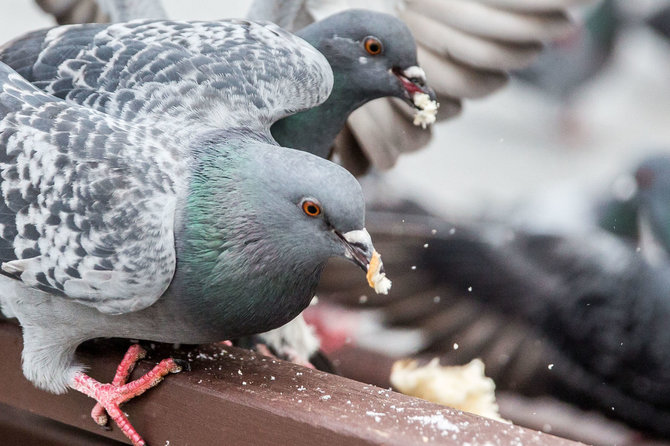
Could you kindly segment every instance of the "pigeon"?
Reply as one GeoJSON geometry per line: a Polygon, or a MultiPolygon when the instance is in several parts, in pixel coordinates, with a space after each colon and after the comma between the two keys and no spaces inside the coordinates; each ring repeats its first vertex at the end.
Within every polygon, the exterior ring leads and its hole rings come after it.
{"type": "MultiPolygon", "coordinates": [[[[645,159],[634,169],[638,192],[633,200],[640,225],[640,240],[623,237],[593,225],[584,227],[583,232],[557,233],[490,220],[450,222],[408,202],[389,202],[368,207],[367,228],[385,253],[385,269],[397,279],[393,295],[380,300],[350,279],[348,266],[335,262],[325,273],[317,292],[320,304],[307,310],[306,320],[314,325],[345,375],[388,387],[388,375],[360,374],[360,364],[346,364],[346,349],[354,345],[387,358],[412,357],[426,361],[438,355],[443,363],[460,364],[480,356],[486,364],[487,375],[493,378],[498,389],[510,390],[532,396],[547,394],[589,410],[594,410],[650,434],[668,437],[670,364],[665,353],[670,339],[664,324],[670,313],[670,274],[668,226],[670,219],[670,157],[666,154],[645,159]],[[332,338],[349,340],[337,345],[332,338]],[[350,315],[340,307],[357,310],[350,315]],[[650,253],[649,239],[657,249],[650,253]],[[334,318],[330,306],[338,305],[334,318]]],[[[390,362],[381,360],[368,368],[390,372],[390,362]]]]}
{"type": "MultiPolygon", "coordinates": [[[[327,98],[334,78],[325,58],[305,42],[275,26],[247,21],[222,21],[215,24],[162,23],[160,29],[168,33],[176,28],[212,36],[226,61],[202,55],[195,61],[178,43],[158,51],[129,38],[120,57],[146,56],[144,73],[199,81],[124,91],[127,99],[116,116],[60,99],[36,88],[5,64],[0,65],[0,225],[1,312],[18,318],[24,333],[23,370],[26,377],[42,390],[59,393],[71,388],[89,395],[99,403],[91,414],[102,425],[109,415],[135,445],[145,444],[118,406],[158,382],[181,365],[168,358],[140,379],[125,385],[133,365],[144,353],[137,347],[129,349],[112,384],[101,384],[86,375],[74,355],[78,344],[95,337],[119,337],[175,343],[207,343],[266,331],[290,321],[310,303],[326,261],[332,256],[343,256],[367,269],[375,251],[364,224],[365,205],[359,183],[345,168],[306,152],[279,147],[270,136],[270,124],[292,112],[316,106],[327,98]],[[191,101],[202,97],[204,92],[226,95],[195,119],[187,114],[191,101]],[[150,93],[155,115],[136,120],[150,93]]],[[[115,84],[132,85],[132,74],[116,72],[115,84]]],[[[143,28],[142,22],[114,28],[121,33],[143,28]]],[[[100,93],[87,100],[114,103],[114,98],[100,93]]]]}
{"type": "Polygon", "coordinates": [[[665,6],[658,11],[646,20],[647,23],[653,31],[654,30],[660,36],[667,40],[670,39],[670,6],[665,6]]]}
{"type": "Polygon", "coordinates": [[[558,107],[557,121],[558,131],[567,138],[574,141],[584,137],[585,131],[584,119],[579,112],[578,104],[584,90],[605,71],[613,58],[616,43],[623,27],[623,18],[614,0],[604,0],[595,7],[585,7],[580,11],[584,17],[575,31],[562,39],[549,43],[546,49],[530,67],[515,74],[518,78],[535,87],[542,93],[547,95],[558,107]]]}
{"type": "Polygon", "coordinates": [[[633,215],[637,216],[638,227],[637,234],[641,250],[649,262],[655,264],[666,264],[670,259],[670,202],[668,198],[670,191],[670,156],[667,152],[645,158],[635,169],[635,176],[637,187],[637,191],[635,199],[636,205],[633,215]]]}
{"type": "MultiPolygon", "coordinates": [[[[542,1],[516,0],[376,0],[363,4],[348,0],[293,0],[278,2],[271,0],[255,0],[248,14],[249,18],[270,20],[291,31],[296,31],[311,23],[348,8],[362,7],[396,15],[408,25],[418,41],[418,57],[432,86],[436,91],[440,105],[437,119],[447,119],[460,114],[463,99],[483,98],[506,85],[508,72],[528,67],[542,49],[542,43],[563,38],[573,32],[574,28],[567,14],[567,8],[594,2],[590,0],[550,0],[542,1]]],[[[335,143],[335,151],[343,160],[348,160],[347,167],[358,173],[366,172],[371,167],[385,171],[393,166],[401,154],[419,149],[431,140],[422,129],[405,125],[410,113],[406,105],[394,98],[370,103],[353,113],[345,129],[335,143]]]]}
{"type": "MultiPolygon", "coordinates": [[[[437,92],[439,105],[437,119],[445,119],[459,115],[462,108],[461,100],[485,97],[505,85],[508,72],[529,66],[541,51],[543,43],[563,38],[575,31],[567,13],[569,8],[594,2],[594,0],[546,0],[541,2],[525,0],[377,0],[363,4],[346,0],[254,0],[247,17],[254,19],[270,20],[289,30],[297,32],[312,23],[349,8],[365,8],[395,15],[407,23],[419,42],[418,57],[437,92]]],[[[430,131],[412,126],[413,112],[403,101],[394,98],[371,102],[355,111],[334,143],[334,151],[340,162],[353,172],[363,174],[372,168],[386,170],[393,166],[401,154],[419,149],[430,141],[430,131]]],[[[100,17],[84,12],[96,9],[95,0],[39,0],[39,4],[49,12],[67,10],[59,14],[59,23],[71,23],[74,16],[81,16],[80,22],[100,21],[100,17]]],[[[156,7],[124,18],[164,18],[164,12],[156,7]]],[[[128,11],[124,4],[145,3],[138,0],[106,0],[110,6],[117,2],[119,11],[128,11]]]]}
{"type": "MultiPolygon", "coordinates": [[[[59,28],[35,32],[11,42],[0,50],[0,58],[37,86],[59,97],[129,120],[161,120],[166,109],[177,115],[173,105],[157,109],[152,101],[140,99],[152,97],[153,89],[141,94],[131,92],[160,82],[167,88],[177,80],[174,74],[153,76],[154,67],[143,67],[128,57],[111,57],[109,52],[145,53],[158,52],[178,41],[182,49],[192,50],[192,60],[197,63],[202,53],[222,61],[227,57],[209,36],[182,25],[178,28],[162,29],[162,21],[141,21],[132,24],[73,26],[58,32],[59,28]],[[128,76],[118,78],[118,72],[129,72],[128,76]],[[125,66],[131,60],[133,67],[125,66]],[[129,106],[127,100],[137,105],[129,106]]],[[[312,25],[297,33],[323,53],[333,69],[335,80],[333,90],[324,104],[279,120],[271,128],[272,136],[280,145],[304,150],[322,157],[328,157],[334,139],[343,126],[351,111],[362,104],[379,97],[394,95],[410,103],[418,93],[434,98],[434,92],[427,86],[423,70],[417,65],[416,44],[409,29],[397,18],[373,11],[351,10],[334,15],[312,25]],[[370,54],[365,43],[380,44],[382,51],[378,54],[370,54]]],[[[285,336],[269,334],[265,341],[277,355],[304,364],[317,352],[318,341],[303,336],[304,344],[313,347],[296,354],[286,354],[294,350],[278,340],[285,336]]],[[[213,103],[212,97],[189,103],[188,109],[194,120],[199,120],[196,112],[208,113],[213,103]]],[[[185,86],[191,81],[188,77],[181,76],[178,83],[185,86]]],[[[290,333],[308,333],[288,327],[290,333]]],[[[295,325],[300,326],[303,322],[296,320],[295,325]]]]}
{"type": "Polygon", "coordinates": [[[541,89],[547,93],[566,103],[573,101],[573,97],[582,85],[595,76],[604,68],[611,57],[614,49],[615,42],[621,27],[621,19],[614,0],[605,0],[594,8],[590,8],[584,13],[585,17],[582,25],[572,34],[561,40],[552,42],[549,46],[528,69],[520,71],[517,76],[541,89]]]}

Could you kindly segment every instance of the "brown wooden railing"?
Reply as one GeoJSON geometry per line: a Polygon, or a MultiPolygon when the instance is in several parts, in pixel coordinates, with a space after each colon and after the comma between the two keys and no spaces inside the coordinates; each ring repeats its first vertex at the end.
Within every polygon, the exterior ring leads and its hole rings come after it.
{"type": "MultiPolygon", "coordinates": [[[[136,374],[144,373],[159,359],[168,355],[190,360],[191,371],[169,376],[159,386],[123,406],[132,423],[152,446],[197,445],[291,445],[295,446],[360,445],[527,445],[565,446],[578,444],[560,438],[450,409],[384,389],[265,357],[245,350],[221,346],[201,347],[197,350],[173,350],[164,346],[150,353],[149,358],[138,365],[136,374]]],[[[0,322],[0,435],[3,445],[95,445],[129,443],[116,428],[105,430],[95,425],[88,415],[93,405],[92,400],[73,391],[65,395],[53,395],[36,389],[22,376],[20,362],[22,343],[19,326],[8,322],[0,322]]],[[[90,374],[103,381],[110,380],[127,344],[106,341],[81,350],[85,363],[91,365],[90,374]]]]}

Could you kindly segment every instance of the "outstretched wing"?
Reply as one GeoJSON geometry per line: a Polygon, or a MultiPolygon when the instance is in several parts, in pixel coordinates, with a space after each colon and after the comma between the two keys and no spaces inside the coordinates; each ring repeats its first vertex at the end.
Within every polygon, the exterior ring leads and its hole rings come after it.
{"type": "MultiPolygon", "coordinates": [[[[509,71],[527,67],[541,51],[543,42],[561,38],[574,30],[566,14],[567,7],[594,2],[594,0],[371,0],[363,4],[350,0],[290,0],[279,2],[272,0],[255,0],[249,12],[249,18],[269,20],[294,31],[334,13],[349,8],[368,8],[394,14],[406,22],[417,40],[419,61],[426,72],[429,83],[438,95],[440,105],[438,119],[447,119],[460,114],[462,100],[485,97],[505,85],[509,71]]],[[[407,123],[412,113],[404,102],[392,99],[370,102],[354,112],[348,122],[348,127],[334,145],[350,171],[361,172],[370,164],[383,169],[391,168],[400,154],[418,149],[429,142],[430,133],[407,123]]]]}
{"type": "MultiPolygon", "coordinates": [[[[666,352],[670,339],[665,324],[670,313],[668,265],[658,269],[647,264],[633,246],[608,234],[596,231],[570,237],[526,232],[488,222],[455,225],[427,213],[411,203],[391,205],[380,205],[366,216],[366,225],[383,257],[385,270],[395,283],[389,296],[376,296],[351,277],[349,264],[333,262],[325,271],[317,291],[320,303],[333,302],[374,315],[372,320],[359,313],[346,319],[347,313],[334,313],[335,344],[346,337],[346,349],[357,343],[371,349],[427,359],[437,356],[446,364],[459,364],[482,357],[497,389],[512,389],[524,394],[547,394],[610,414],[612,404],[620,408],[614,416],[633,425],[668,435],[670,367],[666,352]]],[[[350,374],[378,385],[389,385],[383,381],[374,381],[358,364],[349,366],[350,374]]],[[[311,315],[328,328],[328,308],[319,316],[317,305],[311,315]]],[[[367,368],[379,375],[383,363],[367,368]]]]}
{"type": "Polygon", "coordinates": [[[94,24],[70,26],[35,32],[8,44],[0,50],[0,58],[36,86],[55,96],[134,122],[143,122],[164,128],[177,128],[192,134],[199,128],[232,128],[244,126],[268,135],[270,125],[285,116],[318,105],[329,96],[332,86],[332,72],[326,59],[306,42],[272,24],[231,20],[212,22],[137,21],[123,24],[105,25],[94,24]]]}
{"type": "Polygon", "coordinates": [[[176,197],[183,171],[178,151],[169,149],[168,139],[157,132],[135,127],[101,113],[61,101],[38,90],[5,65],[0,63],[0,256],[2,272],[41,290],[75,300],[108,313],[122,313],[147,307],[162,295],[172,279],[176,263],[173,232],[176,197]]]}

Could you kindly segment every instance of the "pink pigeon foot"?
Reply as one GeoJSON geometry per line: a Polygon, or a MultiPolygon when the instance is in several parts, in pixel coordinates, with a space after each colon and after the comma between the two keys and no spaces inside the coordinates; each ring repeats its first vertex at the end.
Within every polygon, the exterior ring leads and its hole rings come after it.
{"type": "MultiPolygon", "coordinates": [[[[111,384],[114,386],[119,387],[127,383],[129,377],[135,367],[137,362],[146,356],[146,351],[136,343],[135,345],[130,346],[119,365],[111,384]]],[[[102,426],[106,426],[108,422],[108,418],[103,405],[99,403],[97,403],[91,412],[91,416],[96,423],[102,426]]]]}
{"type": "Polygon", "coordinates": [[[72,388],[94,399],[98,402],[91,412],[92,417],[96,423],[104,426],[107,422],[107,413],[122,431],[132,442],[136,446],[147,445],[120,409],[120,405],[135,397],[140,395],[150,388],[156,385],[169,373],[178,373],[182,368],[171,358],[163,360],[150,371],[138,379],[126,384],[129,377],[137,361],[145,356],[146,352],[137,345],[133,345],[128,350],[118,368],[112,383],[108,384],[101,383],[81,372],[74,376],[72,388]]]}

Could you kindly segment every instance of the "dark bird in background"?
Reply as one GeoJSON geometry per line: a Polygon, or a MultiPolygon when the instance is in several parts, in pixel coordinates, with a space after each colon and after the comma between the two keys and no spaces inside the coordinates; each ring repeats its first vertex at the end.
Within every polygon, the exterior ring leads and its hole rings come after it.
{"type": "MultiPolygon", "coordinates": [[[[446,364],[460,364],[481,356],[498,389],[510,390],[531,396],[550,395],[584,408],[598,411],[649,434],[670,438],[670,358],[667,353],[670,339],[666,326],[670,316],[670,263],[655,251],[670,252],[670,156],[663,155],[647,159],[634,170],[638,192],[628,205],[629,218],[639,222],[639,240],[629,235],[623,237],[594,226],[581,232],[568,235],[522,229],[497,221],[460,222],[454,225],[410,203],[400,201],[371,207],[366,225],[385,255],[385,268],[395,278],[395,288],[388,297],[371,296],[362,286],[346,280],[348,267],[335,261],[326,271],[319,290],[320,302],[362,310],[365,317],[351,316],[351,326],[340,333],[332,325],[323,330],[328,348],[344,374],[387,386],[391,360],[380,359],[376,367],[347,363],[349,345],[341,340],[348,338],[362,348],[383,353],[380,358],[418,357],[427,360],[437,355],[446,364]],[[342,343],[331,342],[333,333],[342,343]]],[[[319,328],[328,317],[328,305],[321,315],[318,305],[308,317],[319,328]]]]}
{"type": "Polygon", "coordinates": [[[650,27],[661,36],[665,38],[670,40],[670,6],[666,6],[657,12],[647,19],[647,22],[650,27]]]}
{"type": "Polygon", "coordinates": [[[599,73],[611,56],[621,24],[622,19],[618,11],[615,0],[604,0],[596,6],[590,8],[585,14],[584,20],[565,38],[549,43],[546,49],[530,67],[517,73],[518,77],[536,86],[543,91],[554,96],[562,102],[568,102],[584,83],[599,73]]]}
{"type": "Polygon", "coordinates": [[[575,103],[584,87],[601,73],[613,56],[617,39],[623,25],[623,18],[617,8],[616,0],[604,0],[597,5],[585,7],[582,20],[572,33],[561,39],[548,43],[546,49],[530,67],[515,73],[516,77],[532,85],[558,102],[560,108],[558,125],[562,127],[562,133],[571,136],[578,135],[582,130],[575,103]]]}

